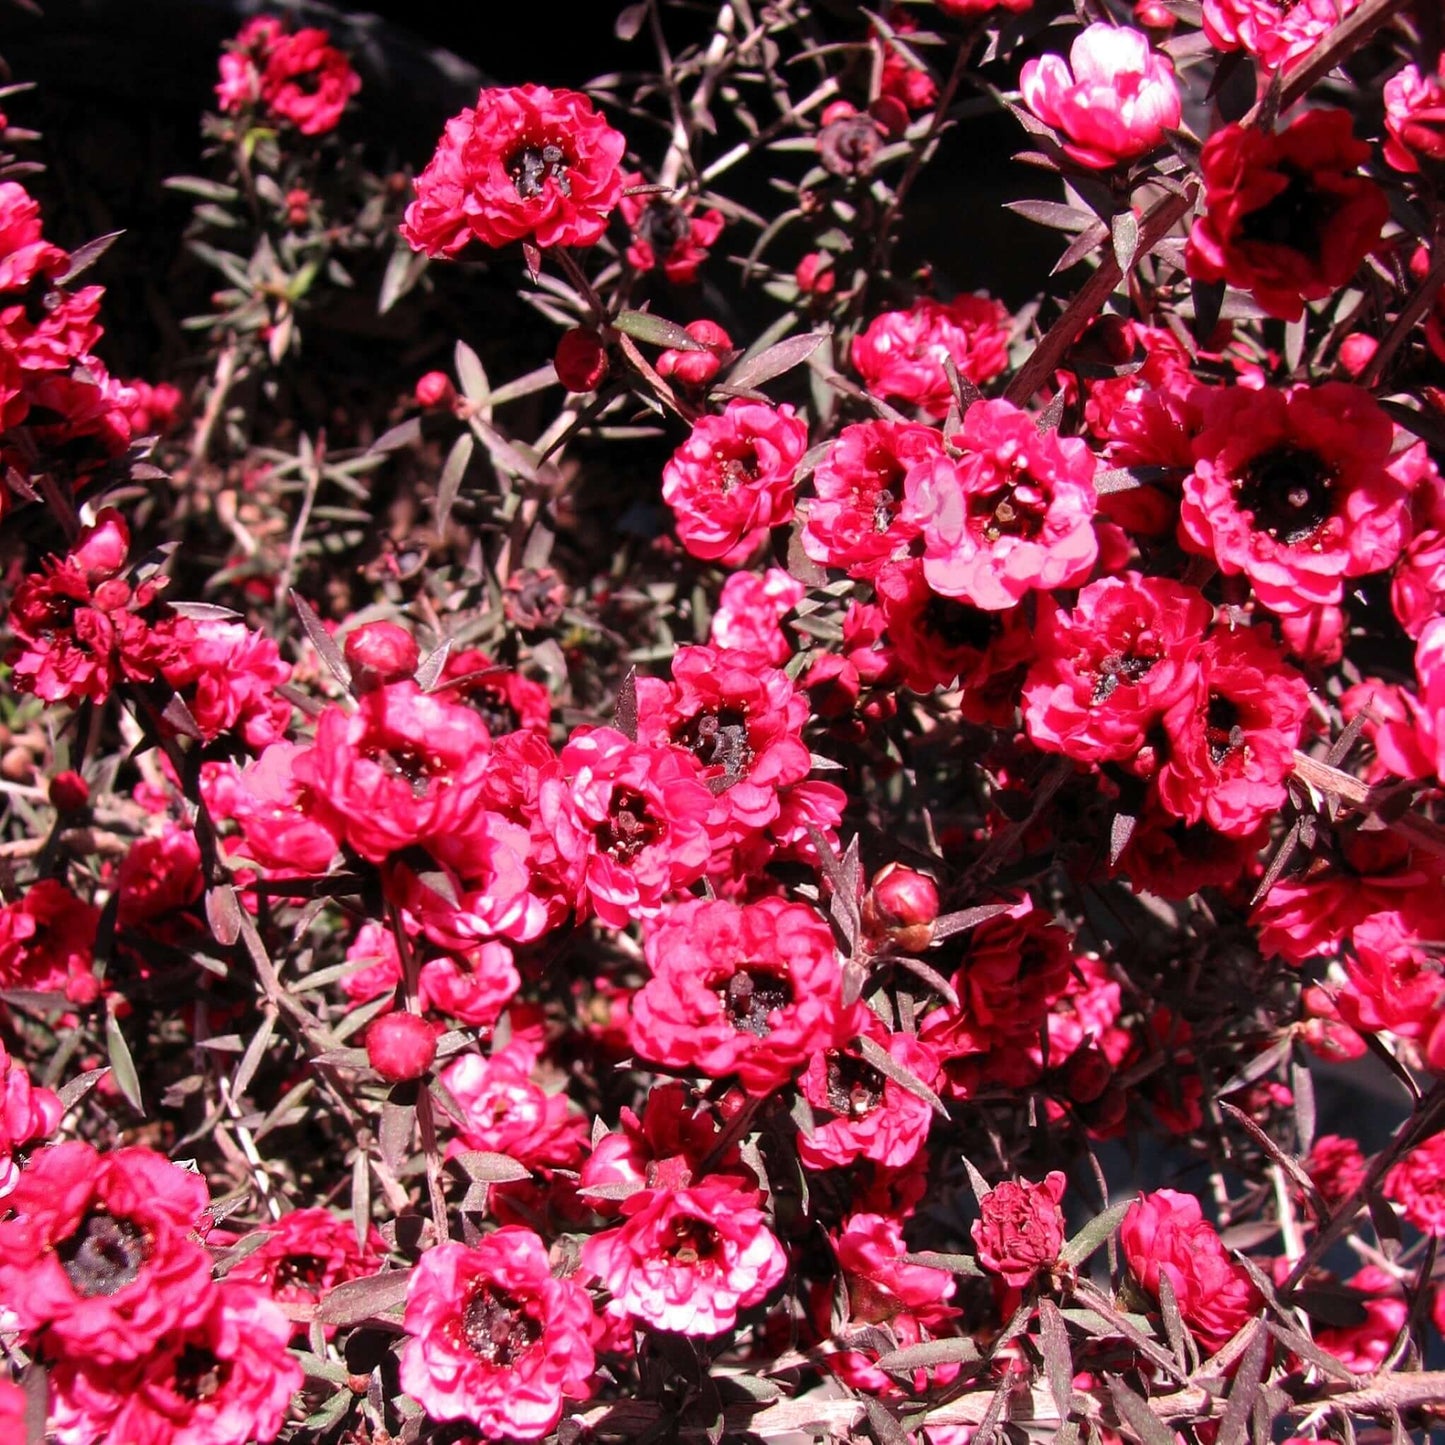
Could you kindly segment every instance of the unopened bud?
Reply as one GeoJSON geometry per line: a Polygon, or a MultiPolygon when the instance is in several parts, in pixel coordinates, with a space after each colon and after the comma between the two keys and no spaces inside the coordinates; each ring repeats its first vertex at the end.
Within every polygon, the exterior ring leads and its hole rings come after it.
{"type": "Polygon", "coordinates": [[[375,622],[359,627],[346,636],[343,655],[352,671],[353,689],[359,693],[365,693],[390,683],[413,677],[419,664],[420,656],[417,643],[410,633],[398,625],[390,622],[375,622]]]}
{"type": "Polygon", "coordinates": [[[451,378],[441,371],[431,371],[420,377],[415,384],[414,394],[417,404],[426,409],[450,408],[456,398],[456,391],[451,378]]]}
{"type": "Polygon", "coordinates": [[[587,328],[576,327],[564,332],[559,340],[554,359],[554,365],[560,382],[568,392],[581,393],[593,391],[608,375],[609,365],[606,348],[597,333],[587,328]]]}
{"type": "Polygon", "coordinates": [[[382,1016],[373,1022],[367,1032],[366,1047],[369,1065],[386,1082],[397,1083],[420,1078],[428,1072],[435,1060],[437,1049],[437,1035],[435,1027],[423,1018],[411,1013],[395,1013],[382,1016]]]}
{"type": "Polygon", "coordinates": [[[937,887],[933,878],[894,862],[887,865],[876,874],[862,905],[861,913],[865,934],[875,942],[887,938],[898,950],[909,953],[923,952],[931,943],[940,905],[937,887]]]}

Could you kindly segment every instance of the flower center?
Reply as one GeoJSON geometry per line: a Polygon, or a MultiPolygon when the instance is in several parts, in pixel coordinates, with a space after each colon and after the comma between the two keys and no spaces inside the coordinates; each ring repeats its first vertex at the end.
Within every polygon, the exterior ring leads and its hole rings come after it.
{"type": "Polygon", "coordinates": [[[526,146],[513,153],[506,163],[506,169],[520,198],[525,201],[542,195],[547,181],[551,179],[563,196],[571,197],[571,186],[566,174],[569,164],[568,157],[560,146],[550,142],[539,146],[526,146]]]}
{"type": "Polygon", "coordinates": [[[691,1266],[711,1257],[715,1253],[719,1238],[717,1230],[708,1222],[689,1216],[680,1216],[671,1222],[672,1240],[665,1247],[665,1251],[677,1264],[691,1266]]]}
{"type": "Polygon", "coordinates": [[[391,748],[372,748],[364,751],[364,756],[374,763],[390,778],[405,782],[416,799],[424,798],[429,788],[433,771],[440,770],[440,759],[430,758],[405,745],[391,748]]]}
{"type": "Polygon", "coordinates": [[[523,1311],[519,1301],[505,1291],[483,1286],[468,1300],[462,1314],[462,1331],[466,1344],[479,1359],[502,1368],[509,1368],[517,1358],[533,1346],[542,1334],[541,1323],[523,1311]]]}
{"type": "Polygon", "coordinates": [[[740,708],[722,708],[717,711],[702,713],[688,721],[675,740],[695,754],[705,768],[721,767],[724,776],[708,781],[714,792],[721,792],[744,777],[755,756],[748,740],[746,715],[740,708]]]}
{"type": "Polygon", "coordinates": [[[1282,446],[1251,460],[1236,487],[1239,507],[1250,513],[1255,527],[1288,546],[1309,541],[1331,516],[1333,473],[1318,455],[1292,446],[1282,446]]]}
{"type": "Polygon", "coordinates": [[[609,817],[597,831],[599,847],[622,863],[628,863],[643,849],[656,842],[663,832],[662,825],[650,812],[647,799],[630,789],[617,789],[614,793],[609,817]]]}
{"type": "Polygon", "coordinates": [[[115,1217],[104,1211],[87,1212],[74,1234],[57,1246],[56,1253],[71,1284],[77,1293],[85,1297],[111,1296],[136,1280],[150,1252],[150,1241],[142,1227],[128,1219],[115,1217]]]}
{"type": "Polygon", "coordinates": [[[1301,253],[1317,263],[1320,258],[1323,238],[1329,224],[1339,207],[1338,200],[1319,191],[1312,183],[1309,175],[1285,161],[1277,167],[1287,184],[1281,192],[1263,205],[1245,215],[1240,224],[1240,234],[1243,241],[1287,247],[1301,253]]]}
{"type": "Polygon", "coordinates": [[[1149,672],[1157,661],[1156,657],[1114,652],[1105,657],[1099,665],[1091,701],[1095,704],[1102,703],[1110,697],[1121,682],[1135,684],[1149,672]]]}
{"type": "Polygon", "coordinates": [[[231,1367],[228,1363],[220,1361],[208,1348],[194,1344],[187,1344],[178,1357],[174,1369],[175,1389],[177,1394],[189,1400],[200,1401],[211,1398],[222,1388],[229,1376],[231,1367]]]}
{"type": "Polygon", "coordinates": [[[729,1019],[737,1030],[762,1038],[770,1032],[769,1017],[774,1010],[784,1009],[793,1003],[793,992],[786,978],[761,970],[754,971],[742,968],[731,976],[724,987],[716,990],[726,1007],[729,1019]]]}
{"type": "Polygon", "coordinates": [[[1048,495],[1027,472],[1021,472],[1004,485],[984,495],[970,498],[969,514],[985,541],[994,542],[1007,535],[1031,540],[1042,530],[1048,507],[1048,495]]]}
{"type": "Polygon", "coordinates": [[[276,1289],[292,1287],[303,1289],[314,1294],[324,1284],[327,1262],[320,1256],[308,1254],[288,1254],[278,1261],[273,1272],[273,1284],[276,1289]]]}
{"type": "Polygon", "coordinates": [[[854,1119],[862,1118],[878,1106],[883,1100],[883,1078],[872,1066],[856,1056],[841,1053],[829,1052],[826,1063],[826,1095],[829,1106],[838,1115],[854,1119]]]}
{"type": "Polygon", "coordinates": [[[736,488],[754,483],[757,479],[757,458],[752,446],[743,446],[733,450],[718,450],[713,454],[718,466],[718,484],[722,496],[729,496],[736,488]]]}
{"type": "Polygon", "coordinates": [[[1239,710],[1232,700],[1222,695],[1210,693],[1205,716],[1205,738],[1211,759],[1216,766],[1221,766],[1230,753],[1244,746],[1245,731],[1240,724],[1239,710]]]}
{"type": "Polygon", "coordinates": [[[658,199],[647,205],[639,221],[638,234],[654,251],[657,265],[661,264],[678,244],[690,234],[690,224],[683,210],[675,204],[658,199]]]}
{"type": "Polygon", "coordinates": [[[967,648],[982,653],[997,634],[1002,614],[975,608],[952,598],[933,595],[918,616],[920,629],[950,649],[967,648]]]}

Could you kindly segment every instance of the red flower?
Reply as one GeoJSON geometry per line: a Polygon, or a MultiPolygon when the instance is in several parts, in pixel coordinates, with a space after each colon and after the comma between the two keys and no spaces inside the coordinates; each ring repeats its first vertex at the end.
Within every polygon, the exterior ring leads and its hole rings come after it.
{"type": "Polygon", "coordinates": [[[261,80],[261,98],[273,117],[294,124],[303,135],[318,136],[335,128],[348,100],[361,89],[361,81],[345,55],[329,44],[329,34],[323,29],[305,28],[278,39],[267,57],[261,80]]]}
{"type": "Polygon", "coordinates": [[[488,1057],[469,1052],[455,1059],[442,1073],[442,1082],[464,1113],[458,1121],[459,1139],[448,1152],[454,1154],[464,1149],[477,1149],[512,1155],[533,1168],[575,1167],[584,1151],[588,1123],[562,1093],[548,1093],[530,1079],[516,1057],[504,1051],[488,1057]]]}
{"type": "Polygon", "coordinates": [[[759,1303],[784,1276],[788,1262],[780,1244],[765,1226],[755,1191],[745,1192],[715,1177],[688,1189],[644,1188],[622,1203],[623,1225],[590,1237],[582,1246],[582,1266],[602,1281],[623,1310],[654,1328],[690,1335],[713,1336],[734,1328],[739,1310],[759,1303]]]}
{"type": "Polygon", "coordinates": [[[1169,811],[1191,823],[1202,819],[1221,832],[1237,838],[1248,834],[1280,808],[1309,705],[1309,691],[1304,679],[1286,664],[1263,628],[1214,632],[1199,649],[1199,666],[1189,690],[1164,716],[1169,753],[1158,774],[1159,797],[1169,811]]]}
{"type": "Polygon", "coordinates": [[[1142,1196],[1127,1210],[1118,1235],[1128,1268],[1144,1289],[1158,1297],[1160,1274],[1167,1275],[1184,1322],[1207,1351],[1217,1351],[1262,1307],[1263,1299],[1244,1268],[1231,1260],[1214,1228],[1204,1220],[1198,1199],[1167,1188],[1142,1196]]]}
{"type": "Polygon", "coordinates": [[[437,1421],[468,1421],[489,1439],[538,1439],[551,1431],[561,1417],[564,1398],[585,1399],[591,1391],[593,1311],[586,1292],[570,1280],[553,1278],[543,1241],[529,1229],[506,1225],[481,1239],[473,1249],[455,1242],[435,1246],[423,1253],[408,1285],[403,1327],[410,1336],[401,1357],[401,1386],[437,1421]]]}
{"type": "Polygon", "coordinates": [[[1171,581],[1129,572],[1093,583],[1081,590],[1074,611],[1064,613],[1050,597],[1042,597],[1034,634],[1037,653],[1024,686],[1025,719],[1030,739],[1040,748],[1061,753],[1080,762],[1121,761],[1145,776],[1153,769],[1153,749],[1145,750],[1145,736],[1189,686],[1196,671],[1195,655],[1214,611],[1199,591],[1171,581]]]}
{"type": "Polygon", "coordinates": [[[652,977],[632,1000],[628,1036],[640,1056],[682,1071],[694,1070],[716,1078],[736,1074],[747,1093],[763,1095],[787,1082],[816,1051],[839,1044],[857,1032],[857,1007],[844,1009],[841,996],[842,974],[830,928],[811,907],[775,897],[740,906],[723,900],[689,900],[668,910],[646,933],[646,955],[652,977]]]}
{"type": "Polygon", "coordinates": [[[1242,50],[1259,58],[1268,71],[1288,69],[1310,52],[1318,42],[1358,6],[1360,0],[1203,0],[1203,29],[1211,45],[1222,51],[1242,50]]]}
{"type": "Polygon", "coordinates": [[[23,1334],[34,1340],[42,1331],[63,1353],[106,1364],[147,1356],[165,1334],[198,1325],[211,1307],[211,1258],[191,1237],[209,1200],[204,1180],[149,1149],[129,1146],[102,1154],[83,1143],[65,1143],[37,1152],[6,1202],[11,1216],[0,1222],[0,1288],[23,1334]]]}
{"type": "Polygon", "coordinates": [[[1350,1371],[1367,1378],[1382,1366],[1410,1313],[1395,1276],[1376,1266],[1366,1266],[1349,1279],[1347,1283],[1364,1318],[1358,1322],[1333,1328],[1316,1328],[1314,1342],[1339,1360],[1350,1371]]]}
{"type": "Polygon", "coordinates": [[[812,473],[816,500],[809,506],[801,540],[806,555],[826,566],[843,568],[857,578],[871,579],[882,565],[901,556],[920,528],[901,514],[905,478],[914,466],[944,457],[942,436],[931,427],[872,421],[845,427],[812,473]]]}
{"type": "Polygon", "coordinates": [[[1341,601],[1343,578],[1385,570],[1398,558],[1408,530],[1407,487],[1387,468],[1396,428],[1368,392],[1345,382],[1288,389],[1212,389],[1200,395],[1203,425],[1193,444],[1195,471],[1185,480],[1179,527],[1183,544],[1213,557],[1226,575],[1247,575],[1262,603],[1283,616],[1341,601]]]}
{"type": "MultiPolygon", "coordinates": [[[[687,197],[680,202],[660,192],[620,196],[619,209],[632,234],[625,258],[639,271],[661,270],[672,285],[691,285],[697,280],[697,272],[722,233],[725,224],[723,214],[714,207],[695,215],[695,198],[687,197]]],[[[625,173],[622,178],[624,188],[640,187],[646,183],[642,173],[625,173]]]]}
{"type": "Polygon", "coordinates": [[[93,971],[93,953],[100,912],[76,896],[56,879],[42,879],[33,884],[19,901],[0,908],[0,988],[63,993],[73,1004],[91,1004],[99,995],[101,986],[93,971]]]}
{"type": "Polygon", "coordinates": [[[663,469],[662,496],[674,512],[679,539],[691,556],[732,566],[741,565],[763,544],[769,530],[792,517],[794,476],[807,444],[807,426],[788,405],[777,407],[739,399],[730,401],[721,415],[703,415],[663,469]]]}
{"type": "Polygon", "coordinates": [[[1305,302],[1323,299],[1348,282],[1379,236],[1389,211],[1383,191],[1357,171],[1370,157],[1370,146],[1353,138],[1350,113],[1341,109],[1308,111],[1276,134],[1232,124],[1207,140],[1201,155],[1206,212],[1193,226],[1185,255],[1189,276],[1209,282],[1225,281],[1252,294],[1269,315],[1292,321],[1300,317],[1305,302]]]}
{"type": "Polygon", "coordinates": [[[962,432],[954,440],[964,454],[956,464],[944,458],[912,469],[906,478],[905,519],[922,527],[924,576],[935,591],[990,611],[1011,608],[1031,589],[1046,590],[1079,584],[1093,567],[1099,549],[1094,531],[1096,461],[1085,441],[1037,431],[1032,418],[1004,400],[976,402],[965,415],[962,432]]]}
{"type": "Polygon", "coordinates": [[[247,1247],[227,1271],[226,1280],[252,1283],[267,1289],[274,1299],[295,1306],[315,1305],[339,1283],[376,1272],[384,1246],[374,1229],[364,1247],[357,1246],[354,1222],[322,1207],[297,1209],[257,1232],[264,1241],[254,1248],[255,1234],[242,1236],[247,1247]]]}
{"type": "Polygon", "coordinates": [[[959,375],[979,387],[1001,373],[1007,365],[1011,320],[1006,307],[986,295],[964,293],[947,303],[921,297],[910,310],[881,313],[852,343],[851,360],[871,394],[920,406],[936,419],[944,417],[953,399],[943,361],[951,357],[959,375]]]}
{"type": "Polygon", "coordinates": [[[1386,1174],[1383,1189],[1386,1198],[1399,1205],[1408,1221],[1423,1232],[1436,1236],[1445,1236],[1445,1134],[1436,1134],[1415,1148],[1386,1174]]]}
{"type": "Polygon", "coordinates": [[[970,1228],[980,1263],[1015,1288],[1024,1288],[1039,1271],[1054,1264],[1064,1241],[1064,1222],[1060,1204],[1067,1184],[1063,1172],[1053,1171],[1040,1184],[1026,1180],[1002,1182],[980,1199],[980,1217],[970,1228]]]}
{"type": "Polygon", "coordinates": [[[772,566],[761,575],[749,572],[732,572],[725,581],[710,623],[709,641],[714,647],[735,652],[751,652],[780,668],[793,654],[793,646],[780,626],[783,617],[803,600],[808,589],[781,569],[772,566]]]}
{"type": "Polygon", "coordinates": [[[1333,1206],[1341,1204],[1367,1176],[1367,1165],[1357,1140],[1328,1133],[1317,1138],[1304,1164],[1305,1170],[1328,1204],[1333,1206]]]}
{"type": "Polygon", "coordinates": [[[434,157],[416,181],[417,198],[407,209],[401,233],[414,248],[434,257],[454,255],[474,238],[497,248],[515,240],[532,240],[539,246],[590,246],[600,238],[624,188],[619,167],[626,140],[603,119],[585,95],[526,84],[522,87],[482,89],[476,105],[449,120],[434,157]]]}
{"type": "Polygon", "coordinates": [[[378,688],[361,698],[353,714],[331,705],[318,720],[313,748],[293,760],[293,777],[309,791],[315,818],[371,862],[382,862],[392,853],[437,836],[455,842],[480,811],[480,790],[490,748],[489,733],[479,716],[470,708],[421,691],[415,682],[405,681],[378,688]]]}
{"type": "Polygon", "coordinates": [[[12,1155],[19,1146],[49,1138],[58,1128],[63,1112],[59,1099],[51,1090],[33,1084],[27,1071],[21,1064],[13,1063],[4,1046],[0,1042],[0,1200],[9,1194],[20,1180],[20,1167],[12,1155]]]}
{"type": "Polygon", "coordinates": [[[292,1328],[282,1312],[261,1289],[227,1279],[199,1296],[205,1307],[196,1322],[167,1335],[147,1357],[121,1368],[105,1369],[84,1355],[62,1357],[51,1376],[55,1395],[52,1422],[68,1445],[99,1445],[106,1440],[135,1445],[265,1445],[281,1432],[293,1392],[301,1387],[304,1372],[287,1347],[292,1328]]]}

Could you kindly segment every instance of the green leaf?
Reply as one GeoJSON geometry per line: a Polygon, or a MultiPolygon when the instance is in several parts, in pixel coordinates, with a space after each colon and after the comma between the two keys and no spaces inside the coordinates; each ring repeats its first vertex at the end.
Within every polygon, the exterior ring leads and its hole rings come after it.
{"type": "Polygon", "coordinates": [[[123,1096],[139,1114],[145,1113],[138,1077],[132,1057],[117,1020],[113,1014],[106,1013],[105,1034],[108,1058],[115,1081],[123,1096]]]}
{"type": "Polygon", "coordinates": [[[1091,1256],[1116,1230],[1134,1201],[1121,1202],[1107,1209],[1080,1229],[1065,1245],[1060,1255],[1061,1262],[1076,1267],[1091,1256]]]}
{"type": "Polygon", "coordinates": [[[703,345],[677,324],[645,312],[624,310],[611,323],[619,331],[633,339],[647,344],[682,350],[697,351],[706,349],[703,345]]]}

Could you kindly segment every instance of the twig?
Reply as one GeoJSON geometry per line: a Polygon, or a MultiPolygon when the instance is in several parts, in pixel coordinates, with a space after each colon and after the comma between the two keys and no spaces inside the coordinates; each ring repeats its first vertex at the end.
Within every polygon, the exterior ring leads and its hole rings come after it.
{"type": "Polygon", "coordinates": [[[303,458],[304,488],[302,502],[291,536],[276,591],[278,618],[284,620],[287,615],[287,600],[290,596],[296,562],[319,488],[326,445],[325,431],[319,431],[314,446],[302,439],[305,454],[303,458]]]}
{"type": "Polygon", "coordinates": [[[1427,274],[1401,310],[1376,350],[1360,380],[1360,385],[1371,389],[1379,384],[1391,360],[1417,323],[1430,307],[1445,280],[1445,246],[1440,245],[1438,236],[1434,250],[1436,259],[1427,274]]]}

